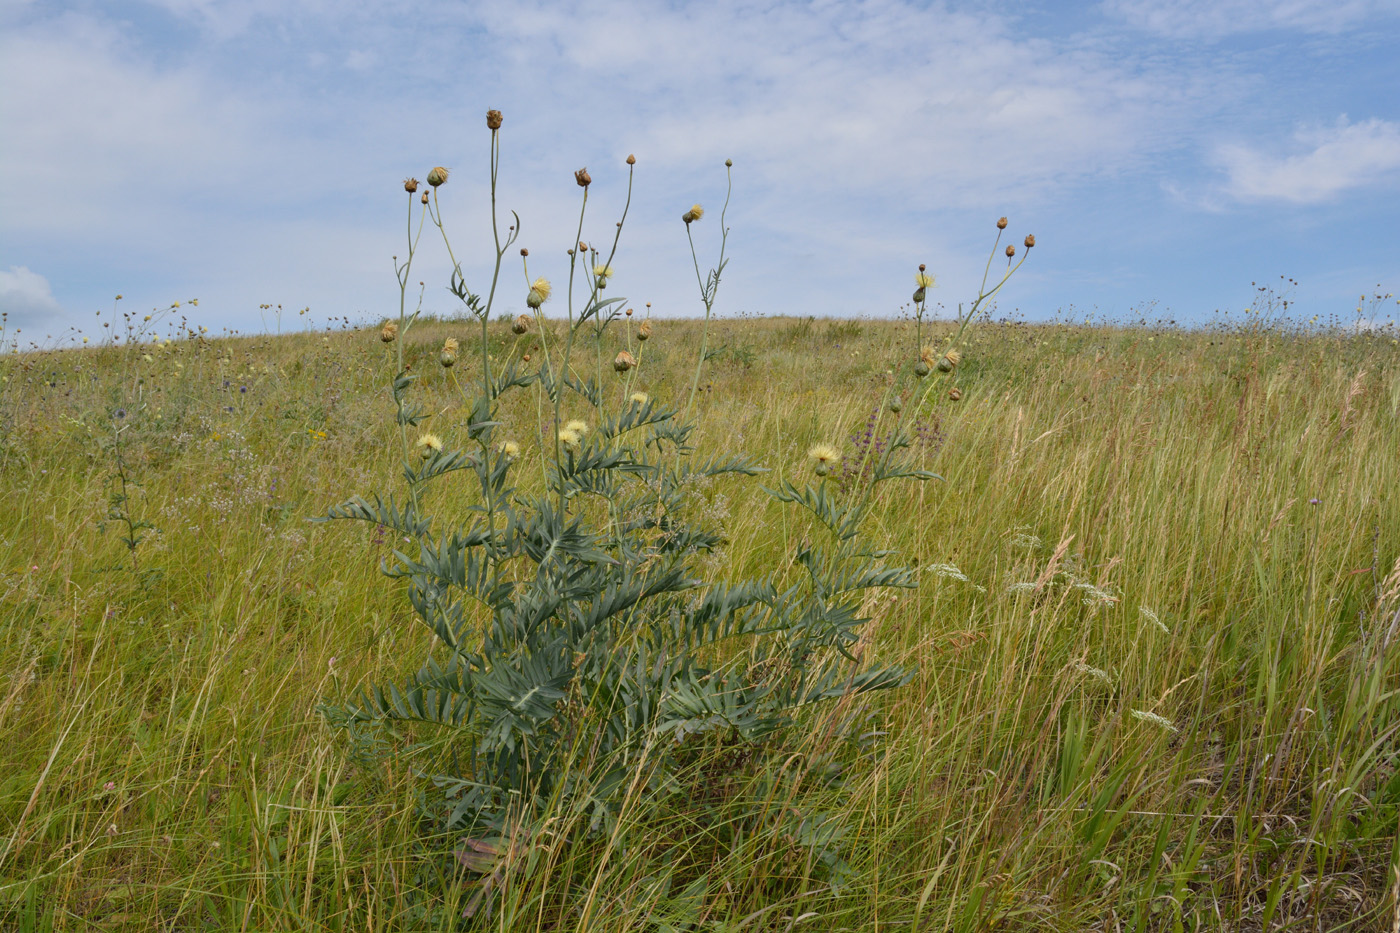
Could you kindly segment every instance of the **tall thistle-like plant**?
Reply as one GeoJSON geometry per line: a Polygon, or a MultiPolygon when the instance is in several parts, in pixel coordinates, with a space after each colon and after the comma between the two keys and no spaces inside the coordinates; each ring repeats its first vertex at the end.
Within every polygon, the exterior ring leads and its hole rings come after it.
{"type": "MultiPolygon", "coordinates": [[[[583,169],[574,176],[582,192],[578,233],[572,246],[564,335],[539,327],[540,360],[533,372],[492,361],[487,342],[503,257],[521,234],[518,216],[503,238],[494,214],[502,116],[494,110],[488,116],[495,265],[485,299],[469,290],[435,196],[420,198],[423,212],[441,232],[453,264],[450,288],[481,326],[479,372],[462,390],[469,415],[459,449],[450,438],[408,436],[424,416],[410,398],[416,379],[396,351],[391,383],[408,496],[351,497],[318,520],[362,520],[391,528],[406,543],[382,569],[390,578],[403,581],[417,618],[438,637],[430,656],[407,681],[368,688],[326,714],[341,725],[396,719],[441,728],[464,757],[453,772],[437,776],[428,809],[441,828],[475,842],[488,832],[514,833],[564,803],[590,811],[594,827],[611,825],[626,790],[667,787],[700,736],[761,748],[813,703],[905,683],[905,670],[863,665],[850,650],[863,625],[864,590],[914,584],[913,574],[857,543],[866,501],[838,502],[820,476],[816,485],[783,484],[776,496],[809,509],[830,534],[795,555],[802,575],[706,584],[699,561],[723,539],[689,512],[686,487],[706,476],[755,476],[761,468],[743,456],[701,456],[691,442],[693,426],[658,399],[635,395],[609,414],[598,378],[584,380],[572,367],[576,339],[584,327],[604,327],[624,300],[602,298],[627,211],[609,251],[589,249],[580,241],[592,177],[583,169]],[[555,428],[526,450],[505,435],[498,402],[506,393],[533,386],[553,410],[555,428]],[[473,518],[457,528],[436,528],[419,495],[428,484],[453,484],[455,498],[468,497],[473,518]],[[565,398],[580,399],[594,409],[595,423],[561,422],[565,398]],[[576,271],[581,263],[584,299],[574,304],[576,271]],[[530,491],[516,485],[537,475],[544,487],[530,491]],[[541,471],[522,471],[536,457],[541,471]]],[[[408,262],[400,267],[401,317],[386,339],[400,341],[414,320],[407,312],[407,269],[418,246],[411,219],[408,262]]],[[[553,288],[526,268],[527,305],[540,317],[553,288]]],[[[874,471],[874,481],[932,475],[905,467],[893,450],[874,471]]],[[[442,355],[456,382],[456,342],[452,340],[442,355]]],[[[446,170],[436,169],[427,178],[434,190],[446,181],[446,170]]],[[[719,269],[704,292],[708,311],[719,269]]],[[[519,335],[531,322],[509,324],[519,335]]]]}

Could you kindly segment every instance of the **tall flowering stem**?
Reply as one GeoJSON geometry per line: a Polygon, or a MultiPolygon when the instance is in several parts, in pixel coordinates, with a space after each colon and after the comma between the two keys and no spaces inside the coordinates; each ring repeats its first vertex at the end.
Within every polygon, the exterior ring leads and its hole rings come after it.
{"type": "Polygon", "coordinates": [[[732,192],[732,161],[726,160],[727,191],[724,205],[721,211],[721,245],[717,266],[710,270],[708,277],[701,274],[691,229],[692,222],[700,218],[694,209],[685,215],[686,230],[705,312],[702,334],[701,347],[688,399],[682,415],[682,421],[689,420],[702,368],[707,358],[708,330],[718,285],[727,261],[725,254],[729,229],[726,223],[727,208],[732,192]]]}
{"type": "MultiPolygon", "coordinates": [[[[395,271],[400,287],[400,305],[395,336],[395,397],[403,463],[407,468],[412,452],[409,430],[410,423],[403,393],[397,387],[404,376],[404,340],[421,310],[422,296],[421,289],[417,308],[410,316],[407,312],[406,298],[413,260],[428,211],[426,200],[422,200],[422,209],[419,214],[419,223],[416,232],[413,226],[414,203],[418,182],[414,179],[407,179],[404,184],[408,197],[408,209],[406,230],[408,253],[402,265],[396,264],[395,271]]],[[[410,483],[409,488],[410,501],[416,511],[419,505],[416,483],[410,483]]]]}
{"type": "MultiPolygon", "coordinates": [[[[518,215],[512,212],[514,221],[503,241],[499,229],[497,198],[497,185],[500,155],[499,114],[493,110],[488,117],[491,140],[489,157],[491,220],[495,253],[491,282],[485,301],[467,288],[460,263],[456,258],[444,225],[436,189],[447,179],[445,171],[438,183],[433,185],[432,201],[434,221],[439,230],[453,267],[450,289],[478,319],[480,326],[480,358],[482,393],[472,410],[469,432],[479,445],[484,475],[491,476],[493,452],[491,434],[497,390],[493,379],[489,351],[489,323],[505,254],[519,236],[521,224],[518,215]]],[[[499,563],[495,558],[496,527],[495,522],[497,507],[493,485],[488,482],[482,484],[486,508],[488,533],[492,546],[487,553],[492,563],[493,579],[499,579],[499,563]]]]}
{"type": "MultiPolygon", "coordinates": [[[[983,304],[996,294],[1026,261],[1035,242],[1034,236],[1028,236],[1025,242],[1026,250],[1018,261],[1013,260],[1014,247],[1008,246],[1006,250],[1008,262],[1006,271],[990,290],[986,288],[991,266],[997,255],[1001,237],[1005,227],[1005,217],[998,222],[998,234],[989,255],[978,295],[965,314],[960,302],[956,330],[943,346],[949,349],[954,348],[961,339],[968,327],[982,309],[983,304]]],[[[911,419],[917,418],[930,397],[935,382],[929,380],[911,414],[911,419]]],[[[921,325],[923,313],[923,304],[921,301],[916,319],[921,325]]],[[[920,341],[918,348],[921,354],[923,349],[920,341]]]]}

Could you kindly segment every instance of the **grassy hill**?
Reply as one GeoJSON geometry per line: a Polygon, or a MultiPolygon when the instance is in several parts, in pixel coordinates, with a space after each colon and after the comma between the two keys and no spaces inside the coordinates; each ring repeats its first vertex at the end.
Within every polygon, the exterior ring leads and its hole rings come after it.
{"type": "MultiPolygon", "coordinates": [[[[1209,332],[982,324],[968,330],[957,369],[916,380],[914,323],[752,319],[715,321],[697,403],[696,446],[708,454],[747,453],[769,470],[758,477],[698,479],[687,492],[693,512],[724,531],[724,544],[699,561],[708,580],[795,574],[798,551],[821,530],[763,490],[812,478],[808,448],[832,443],[845,457],[824,483],[834,496],[862,494],[864,456],[903,419],[918,463],[943,481],[876,487],[865,534],[918,572],[918,588],[873,591],[855,654],[914,671],[905,687],[826,703],[755,757],[703,742],[687,782],[601,832],[570,808],[474,855],[423,818],[434,775],[467,755],[464,737],[409,725],[332,729],[319,707],[416,670],[434,640],[380,564],[406,543],[381,526],[306,521],[356,493],[402,488],[402,460],[389,389],[395,362],[377,332],[348,330],[7,354],[0,364],[0,928],[26,930],[802,930],[1381,930],[1400,914],[1400,351],[1389,337],[1251,329],[1209,332]]],[[[438,321],[417,325],[402,344],[433,434],[464,443],[470,362],[480,351],[475,325],[438,321]],[[462,341],[457,368],[437,364],[446,337],[462,341]]],[[[658,320],[636,371],[613,374],[621,329],[577,351],[614,411],[635,391],[682,406],[695,368],[699,324],[658,320]]],[[[521,492],[538,491],[555,429],[534,385],[502,399],[501,428],[518,444],[521,492]]],[[[469,517],[475,500],[449,476],[424,493],[442,528],[469,517]]],[[[493,321],[489,351],[497,362],[539,353],[538,338],[493,321]]],[[[570,417],[598,418],[576,399],[570,417]]]]}

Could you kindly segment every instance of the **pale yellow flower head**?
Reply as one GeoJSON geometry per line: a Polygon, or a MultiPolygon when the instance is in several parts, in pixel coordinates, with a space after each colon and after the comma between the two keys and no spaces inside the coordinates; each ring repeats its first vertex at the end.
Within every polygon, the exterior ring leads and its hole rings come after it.
{"type": "Polygon", "coordinates": [[[558,432],[558,440],[567,447],[577,448],[580,444],[581,440],[581,436],[578,432],[566,427],[558,432]]]}
{"type": "Polygon", "coordinates": [[[507,440],[500,445],[500,452],[508,461],[512,461],[519,457],[520,453],[520,448],[517,442],[507,440]]]}
{"type": "Polygon", "coordinates": [[[649,400],[647,393],[641,392],[633,392],[630,397],[630,401],[640,406],[645,406],[649,400]]]}
{"type": "Polygon", "coordinates": [[[841,456],[839,449],[829,444],[820,443],[811,447],[808,452],[808,457],[814,461],[814,470],[820,477],[828,474],[833,466],[840,462],[841,456]]]}
{"type": "Polygon", "coordinates": [[[605,278],[613,276],[614,272],[610,266],[605,264],[600,263],[593,266],[593,274],[601,278],[605,278]]]}
{"type": "Polygon", "coordinates": [[[416,445],[423,459],[430,459],[444,448],[441,440],[437,435],[430,433],[425,433],[418,438],[416,445]]]}
{"type": "Polygon", "coordinates": [[[541,277],[532,282],[527,298],[527,305],[533,309],[537,309],[550,298],[552,289],[548,279],[541,277]]]}
{"type": "Polygon", "coordinates": [[[936,285],[934,277],[922,272],[918,272],[915,277],[916,285],[920,288],[930,288],[936,285]]]}
{"type": "Polygon", "coordinates": [[[589,430],[588,424],[584,420],[575,419],[566,423],[565,430],[575,433],[580,437],[585,436],[589,430]]]}

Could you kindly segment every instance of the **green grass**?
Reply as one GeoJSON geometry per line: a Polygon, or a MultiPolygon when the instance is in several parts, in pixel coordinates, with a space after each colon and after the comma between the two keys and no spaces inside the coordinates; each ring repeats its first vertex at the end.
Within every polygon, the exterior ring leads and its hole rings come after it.
{"type": "MultiPolygon", "coordinates": [[[[569,811],[503,860],[490,900],[465,925],[498,930],[1375,930],[1390,929],[1396,914],[1400,760],[1400,353],[1388,337],[977,325],[954,377],[939,377],[921,457],[945,482],[880,488],[870,536],[926,568],[919,587],[871,601],[865,655],[919,668],[907,688],[829,708],[762,767],[710,760],[687,792],[601,838],[569,811]],[[839,835],[845,866],[835,877],[820,862],[823,832],[839,835]],[[815,776],[844,767],[840,791],[815,776]],[[827,829],[797,817],[821,812],[827,829]]],[[[482,883],[439,882],[444,863],[416,817],[423,772],[452,749],[411,731],[334,732],[316,711],[362,684],[412,672],[430,645],[398,586],[376,570],[395,543],[369,527],[305,522],[350,494],[394,487],[399,470],[387,354],[374,331],[182,340],[161,349],[97,348],[0,356],[0,817],[0,928],[24,930],[450,930],[482,883]],[[119,461],[130,485],[116,512],[154,525],[132,550],[112,513],[119,461]]],[[[851,446],[896,373],[909,391],[913,323],[716,320],[697,402],[701,449],[752,453],[772,470],[761,481],[715,481],[695,494],[729,540],[709,566],[715,578],[785,571],[811,527],[760,490],[800,471],[813,442],[851,446]]],[[[479,350],[473,324],[419,324],[405,347],[435,432],[453,438],[467,417],[436,361],[443,336],[457,336],[465,360],[479,350]]],[[[680,405],[689,391],[700,327],[694,322],[658,321],[634,388],[680,405]]],[[[540,419],[528,391],[505,399],[504,417],[530,456],[540,419]]],[[[519,354],[533,345],[492,322],[494,355],[519,354]]],[[[462,515],[449,483],[428,492],[432,514],[462,515]]]]}

